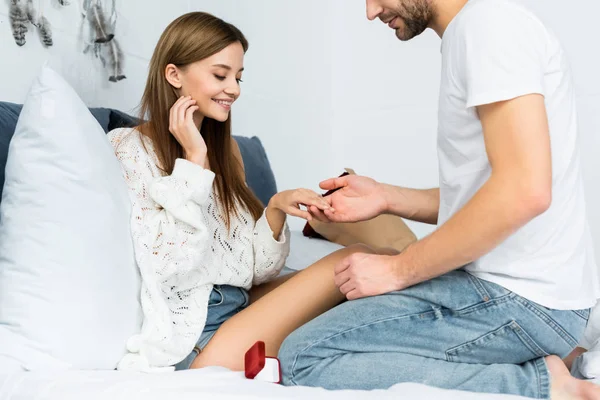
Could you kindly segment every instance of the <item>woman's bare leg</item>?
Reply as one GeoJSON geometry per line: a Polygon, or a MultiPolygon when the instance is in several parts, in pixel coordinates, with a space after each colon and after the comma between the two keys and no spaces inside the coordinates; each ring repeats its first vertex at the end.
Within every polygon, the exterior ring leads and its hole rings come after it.
{"type": "Polygon", "coordinates": [[[267,356],[277,356],[281,343],[294,330],[343,301],[344,297],[334,283],[334,267],[342,259],[355,252],[373,252],[370,248],[360,245],[354,245],[335,252],[277,285],[269,292],[261,291],[258,299],[247,308],[225,322],[194,361],[190,368],[199,368],[207,366],[222,366],[234,370],[244,370],[244,353],[258,340],[265,341],[267,356]]]}
{"type": "Polygon", "coordinates": [[[250,304],[251,304],[257,301],[265,295],[281,285],[290,279],[298,273],[297,271],[277,278],[273,280],[254,287],[253,286],[249,293],[250,295],[250,304]]]}

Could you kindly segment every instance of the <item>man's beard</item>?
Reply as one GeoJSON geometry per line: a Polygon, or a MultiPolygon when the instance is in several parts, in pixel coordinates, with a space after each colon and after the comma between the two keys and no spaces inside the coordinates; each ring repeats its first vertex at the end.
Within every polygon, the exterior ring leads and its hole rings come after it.
{"type": "Polygon", "coordinates": [[[396,14],[404,23],[403,29],[396,30],[396,34],[399,39],[403,41],[407,41],[419,35],[426,30],[433,16],[431,6],[428,0],[405,0],[400,2],[396,14]]]}

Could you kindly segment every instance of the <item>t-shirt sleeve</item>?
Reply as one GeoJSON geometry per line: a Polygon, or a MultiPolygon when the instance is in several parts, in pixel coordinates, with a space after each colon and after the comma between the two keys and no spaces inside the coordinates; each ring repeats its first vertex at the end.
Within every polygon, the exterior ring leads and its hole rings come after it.
{"type": "Polygon", "coordinates": [[[517,6],[498,2],[480,2],[467,11],[468,13],[460,22],[457,32],[456,70],[460,71],[460,81],[464,86],[467,108],[508,100],[530,94],[544,94],[544,70],[547,42],[545,29],[539,21],[517,6]]]}

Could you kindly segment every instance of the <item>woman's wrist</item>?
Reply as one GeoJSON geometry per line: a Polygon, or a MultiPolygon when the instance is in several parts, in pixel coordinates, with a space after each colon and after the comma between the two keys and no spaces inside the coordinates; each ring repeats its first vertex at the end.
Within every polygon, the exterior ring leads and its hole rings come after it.
{"type": "Polygon", "coordinates": [[[197,151],[195,152],[187,152],[186,150],[185,155],[185,159],[202,167],[205,168],[206,160],[206,152],[197,151]]]}
{"type": "Polygon", "coordinates": [[[277,217],[278,219],[282,217],[285,218],[286,214],[282,209],[280,204],[278,200],[278,193],[271,198],[271,199],[267,205],[266,210],[267,215],[273,217],[277,217]]]}
{"type": "Polygon", "coordinates": [[[267,208],[269,209],[279,210],[281,211],[278,201],[278,194],[276,194],[272,196],[267,205],[267,208]]]}
{"type": "Polygon", "coordinates": [[[268,204],[266,209],[265,214],[267,222],[273,233],[274,240],[278,240],[279,237],[287,216],[285,212],[281,210],[276,197],[278,195],[274,195],[271,199],[268,204]]]}

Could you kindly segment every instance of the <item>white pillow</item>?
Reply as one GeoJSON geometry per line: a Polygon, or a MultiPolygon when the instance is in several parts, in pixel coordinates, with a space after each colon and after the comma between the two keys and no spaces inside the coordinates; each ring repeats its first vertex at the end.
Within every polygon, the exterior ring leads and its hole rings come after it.
{"type": "Polygon", "coordinates": [[[10,145],[6,170],[6,178],[0,210],[0,360],[11,360],[27,370],[66,368],[87,369],[114,369],[126,350],[126,340],[141,329],[141,312],[139,301],[140,280],[135,262],[130,227],[131,206],[119,163],[101,127],[71,87],[54,71],[45,65],[29,92],[10,145]]]}

